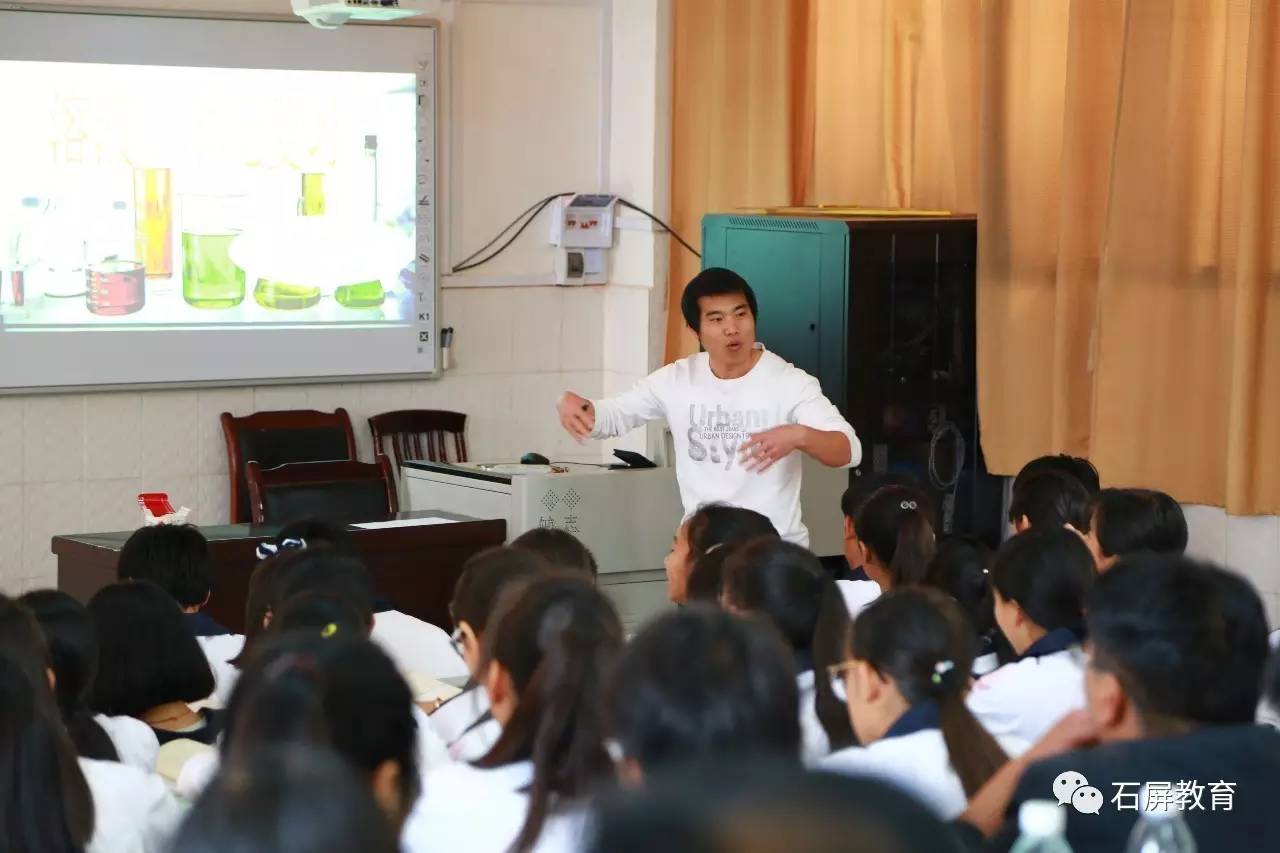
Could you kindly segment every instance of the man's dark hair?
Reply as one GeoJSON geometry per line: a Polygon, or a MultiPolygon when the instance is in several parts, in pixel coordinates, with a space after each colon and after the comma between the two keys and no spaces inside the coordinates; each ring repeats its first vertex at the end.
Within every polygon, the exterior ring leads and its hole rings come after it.
{"type": "Polygon", "coordinates": [[[511,547],[530,551],[543,557],[553,568],[586,575],[594,581],[598,575],[598,566],[594,555],[577,537],[566,531],[554,528],[532,528],[511,541],[511,547]]]}
{"type": "Polygon", "coordinates": [[[801,738],[798,717],[798,697],[792,655],[774,628],[761,620],[743,619],[706,605],[695,605],[662,615],[651,622],[629,643],[607,687],[605,703],[608,726],[627,756],[637,761],[646,773],[687,761],[710,760],[749,753],[769,753],[784,759],[798,760],[801,738]]]}
{"type": "Polygon", "coordinates": [[[1032,528],[1061,528],[1068,524],[1083,532],[1088,530],[1090,519],[1090,495],[1084,486],[1073,476],[1056,471],[1044,471],[1022,481],[1012,494],[1009,513],[1009,522],[1014,523],[1025,516],[1032,528]]]}
{"type": "Polygon", "coordinates": [[[88,608],[97,630],[100,649],[99,667],[93,694],[93,709],[102,714],[136,716],[152,708],[174,701],[193,702],[203,700],[214,691],[214,678],[206,657],[187,625],[177,604],[163,589],[148,580],[119,582],[103,588],[90,600],[88,608]]]}
{"type": "Polygon", "coordinates": [[[1091,524],[1104,556],[1126,556],[1144,552],[1168,554],[1182,554],[1188,545],[1188,528],[1182,508],[1172,497],[1162,492],[1144,489],[1104,489],[1093,499],[1091,510],[1091,524]]]}
{"type": "Polygon", "coordinates": [[[687,324],[695,333],[700,332],[701,311],[699,301],[702,297],[737,294],[742,294],[745,298],[753,319],[758,317],[757,300],[752,289],[740,275],[728,269],[720,267],[713,267],[701,270],[686,286],[681,297],[681,312],[687,324]]]}
{"type": "Polygon", "coordinates": [[[1093,666],[1116,675],[1146,721],[1172,718],[1204,724],[1250,723],[1254,720],[1268,648],[1266,615],[1258,594],[1246,580],[1226,570],[1176,555],[1148,554],[1124,559],[1098,579],[1087,602],[1086,626],[1093,649],[1093,666]]]}
{"type": "Polygon", "coordinates": [[[1084,487],[1091,497],[1100,492],[1100,478],[1096,468],[1089,460],[1065,454],[1057,454],[1038,457],[1025,464],[1015,478],[1014,487],[1015,491],[1028,478],[1050,471],[1058,472],[1075,478],[1084,487]]]}
{"type": "Polygon", "coordinates": [[[149,580],[163,589],[184,608],[201,606],[209,596],[211,588],[210,558],[207,540],[196,527],[183,524],[175,525],[162,524],[139,528],[128,539],[121,550],[117,567],[118,580],[149,580]]]}

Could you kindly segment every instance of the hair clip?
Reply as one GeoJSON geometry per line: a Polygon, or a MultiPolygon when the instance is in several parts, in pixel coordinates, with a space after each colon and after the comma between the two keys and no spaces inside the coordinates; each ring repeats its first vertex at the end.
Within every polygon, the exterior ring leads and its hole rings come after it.
{"type": "Polygon", "coordinates": [[[941,685],[944,678],[949,673],[955,668],[954,662],[950,660],[944,660],[937,663],[934,668],[934,672],[931,678],[932,683],[936,685],[941,685]]]}
{"type": "Polygon", "coordinates": [[[306,543],[304,539],[291,537],[283,539],[278,542],[265,541],[258,544],[255,551],[256,557],[259,561],[265,560],[278,555],[281,551],[292,550],[301,550],[306,548],[306,543]]]}
{"type": "Polygon", "coordinates": [[[918,503],[913,500],[903,500],[900,504],[900,508],[903,510],[918,510],[918,503]]]}
{"type": "Polygon", "coordinates": [[[338,624],[330,622],[321,629],[321,637],[325,639],[333,637],[338,631],[338,624]]]}

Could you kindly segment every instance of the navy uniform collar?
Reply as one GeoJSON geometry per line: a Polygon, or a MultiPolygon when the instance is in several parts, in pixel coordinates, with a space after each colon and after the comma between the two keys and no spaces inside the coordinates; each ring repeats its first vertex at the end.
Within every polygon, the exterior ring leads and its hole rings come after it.
{"type": "Polygon", "coordinates": [[[885,739],[913,734],[920,731],[935,729],[939,729],[941,724],[940,709],[937,703],[930,701],[925,701],[912,706],[897,719],[884,734],[881,739],[885,739]]]}
{"type": "Polygon", "coordinates": [[[814,671],[814,662],[813,655],[811,650],[801,650],[794,653],[797,674],[814,671]]]}
{"type": "Polygon", "coordinates": [[[1080,642],[1079,638],[1074,632],[1067,628],[1057,628],[1047,633],[1028,647],[1019,659],[1028,659],[1037,658],[1064,651],[1080,642]]]}

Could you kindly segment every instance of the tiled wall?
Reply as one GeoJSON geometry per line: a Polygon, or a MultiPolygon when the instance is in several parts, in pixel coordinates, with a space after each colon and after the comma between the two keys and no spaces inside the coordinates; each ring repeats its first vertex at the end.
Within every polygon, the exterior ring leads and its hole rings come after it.
{"type": "Polygon", "coordinates": [[[1221,508],[1189,505],[1184,507],[1190,532],[1188,552],[1194,556],[1228,566],[1250,579],[1262,597],[1273,629],[1280,628],[1280,516],[1237,517],[1227,515],[1221,508]]]}

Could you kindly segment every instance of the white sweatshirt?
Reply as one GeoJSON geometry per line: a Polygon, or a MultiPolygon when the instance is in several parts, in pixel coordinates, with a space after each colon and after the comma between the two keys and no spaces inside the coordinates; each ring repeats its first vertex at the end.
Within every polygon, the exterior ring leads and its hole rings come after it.
{"type": "Polygon", "coordinates": [[[648,421],[665,419],[673,434],[676,458],[676,474],[686,517],[708,502],[722,502],[755,510],[767,516],[785,540],[807,547],[809,538],[801,519],[800,493],[802,460],[799,453],[791,453],[761,473],[743,469],[737,450],[750,435],[784,424],[799,424],[816,430],[841,432],[847,436],[852,451],[848,468],[861,462],[861,445],[851,426],[823,394],[817,379],[765,350],[750,372],[736,379],[720,379],[712,373],[706,352],[693,355],[658,369],[628,391],[608,399],[594,401],[596,419],[592,437],[599,439],[618,437],[648,421]]]}

